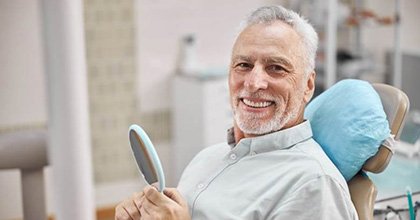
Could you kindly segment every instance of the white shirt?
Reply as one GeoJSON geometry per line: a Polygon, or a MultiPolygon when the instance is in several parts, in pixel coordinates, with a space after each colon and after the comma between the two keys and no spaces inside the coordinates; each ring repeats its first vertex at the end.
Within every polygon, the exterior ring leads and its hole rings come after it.
{"type": "Polygon", "coordinates": [[[357,214],[351,200],[346,182],[342,176],[320,147],[312,138],[310,123],[306,121],[294,127],[254,138],[244,138],[235,146],[224,143],[207,148],[200,152],[190,163],[185,170],[179,183],[178,188],[182,195],[187,199],[191,213],[193,219],[239,219],[243,220],[272,219],[318,219],[322,220],[357,219],[357,214]]]}

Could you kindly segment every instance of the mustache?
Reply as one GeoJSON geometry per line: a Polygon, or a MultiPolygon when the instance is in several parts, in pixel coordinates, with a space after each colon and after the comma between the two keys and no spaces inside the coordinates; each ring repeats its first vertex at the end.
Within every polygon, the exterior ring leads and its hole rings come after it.
{"type": "Polygon", "coordinates": [[[246,98],[244,97],[250,98],[263,99],[272,101],[276,101],[277,99],[277,98],[273,96],[262,91],[258,91],[253,93],[248,92],[244,90],[242,90],[237,94],[237,98],[246,98]]]}

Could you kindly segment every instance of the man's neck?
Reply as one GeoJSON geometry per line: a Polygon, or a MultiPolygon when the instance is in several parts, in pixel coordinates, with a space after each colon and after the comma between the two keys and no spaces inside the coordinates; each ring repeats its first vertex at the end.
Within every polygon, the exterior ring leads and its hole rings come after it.
{"type": "Polygon", "coordinates": [[[235,122],[233,129],[234,133],[234,135],[235,143],[239,143],[239,141],[243,138],[245,138],[245,135],[239,128],[236,124],[235,122]]]}
{"type": "MultiPolygon", "coordinates": [[[[253,134],[247,134],[242,131],[237,125],[235,121],[234,126],[234,127],[233,127],[235,143],[239,143],[240,140],[244,138],[250,138],[264,135],[266,134],[259,134],[261,135],[253,134]]],[[[301,116],[293,123],[289,123],[281,128],[280,130],[286,129],[292,127],[301,123],[304,121],[303,116],[301,116]]],[[[272,133],[277,131],[272,131],[274,132],[269,132],[272,133]]]]}

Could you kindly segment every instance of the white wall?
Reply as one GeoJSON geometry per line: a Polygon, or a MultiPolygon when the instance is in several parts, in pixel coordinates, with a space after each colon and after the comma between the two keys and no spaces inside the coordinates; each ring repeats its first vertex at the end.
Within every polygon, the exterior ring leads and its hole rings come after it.
{"type": "MultiPolygon", "coordinates": [[[[249,0],[239,1],[241,0],[227,1],[217,0],[213,1],[201,0],[181,0],[159,1],[137,0],[137,39],[138,89],[137,93],[141,112],[149,112],[169,108],[170,90],[170,77],[174,72],[179,40],[184,34],[193,33],[198,38],[197,47],[198,58],[204,68],[226,68],[229,61],[230,51],[235,35],[235,31],[240,21],[244,18],[245,14],[260,5],[269,4],[278,4],[286,1],[260,0],[262,1],[249,0]]],[[[420,1],[406,0],[401,0],[402,17],[402,50],[415,50],[420,51],[420,12],[420,1]]],[[[365,48],[376,55],[374,60],[379,63],[384,63],[384,52],[393,48],[393,26],[383,26],[381,27],[362,27],[362,42],[365,48]]],[[[371,9],[381,16],[393,16],[395,0],[365,0],[364,3],[366,7],[371,9]]],[[[383,71],[385,67],[377,71],[383,71]]]]}
{"type": "MultiPolygon", "coordinates": [[[[138,40],[137,58],[138,66],[138,89],[137,93],[142,111],[147,112],[169,108],[170,77],[174,70],[179,40],[182,35],[189,33],[195,33],[198,39],[197,47],[199,59],[204,67],[227,67],[236,27],[245,14],[260,5],[267,3],[271,4],[282,2],[271,0],[236,0],[228,1],[216,0],[212,1],[202,0],[136,0],[138,15],[138,27],[136,31],[138,40]]],[[[43,63],[41,29],[38,1],[14,0],[0,0],[0,128],[11,126],[38,124],[45,124],[47,119],[45,81],[43,63]]],[[[402,44],[403,50],[415,50],[420,51],[420,12],[420,0],[402,0],[402,44]]],[[[382,54],[386,48],[392,48],[393,31],[392,27],[364,28],[363,42],[365,46],[378,54],[382,54]]],[[[17,192],[10,193],[9,206],[0,204],[0,219],[6,218],[3,211],[9,210],[13,213],[21,213],[18,197],[17,174],[13,172],[0,173],[0,195],[4,197],[4,192],[17,192]]],[[[366,6],[373,9],[381,15],[388,15],[393,12],[394,0],[366,0],[366,6]]],[[[164,154],[163,157],[170,157],[164,154]]]]}
{"type": "MultiPolygon", "coordinates": [[[[420,13],[417,12],[420,10],[420,1],[416,0],[400,0],[401,5],[401,45],[402,51],[416,51],[420,52],[420,13]]],[[[393,49],[394,43],[394,26],[387,26],[377,27],[377,26],[362,28],[363,38],[362,36],[363,45],[369,50],[376,54],[376,62],[384,62],[385,52],[393,49]]],[[[395,0],[367,0],[365,3],[366,8],[372,9],[376,13],[381,16],[392,16],[395,12],[395,0]]]]}
{"type": "Polygon", "coordinates": [[[43,64],[43,52],[41,35],[40,16],[40,9],[37,1],[16,0],[12,1],[6,0],[0,0],[0,104],[0,128],[7,126],[26,126],[34,124],[44,124],[46,121],[46,97],[45,80],[43,64]]]}
{"type": "MultiPolygon", "coordinates": [[[[169,108],[169,78],[174,66],[179,38],[184,34],[194,32],[198,38],[198,54],[204,66],[219,67],[226,67],[229,59],[231,46],[237,25],[247,12],[262,4],[262,1],[248,0],[222,1],[188,0],[156,1],[138,0],[139,18],[139,43],[138,58],[140,75],[138,88],[141,88],[141,105],[148,111],[169,108]]],[[[41,21],[40,9],[37,1],[15,0],[0,0],[0,128],[27,126],[45,124],[47,120],[46,78],[44,74],[41,21]]],[[[22,213],[19,184],[19,176],[16,170],[0,171],[0,219],[7,219],[19,217],[22,213]]],[[[123,194],[141,188],[134,184],[129,183],[126,191],[121,191],[121,186],[111,187],[97,187],[97,205],[106,205],[128,196],[123,194]],[[114,195],[110,196],[108,191],[119,192],[114,195]]],[[[47,171],[46,185],[47,189],[47,202],[52,203],[48,194],[51,190],[50,175],[47,171]]],[[[159,152],[163,158],[169,158],[168,152],[159,152]]],[[[51,204],[47,205],[50,211],[51,204]]]]}
{"type": "MultiPolygon", "coordinates": [[[[45,81],[43,65],[43,51],[41,42],[40,9],[38,5],[38,1],[17,0],[13,1],[5,0],[0,0],[0,107],[0,128],[5,128],[21,126],[32,126],[46,123],[46,96],[45,81]]],[[[7,219],[18,216],[22,212],[20,195],[20,191],[17,171],[10,170],[8,171],[0,171],[0,194],[2,199],[0,199],[0,219],[7,219]]]]}
{"type": "Polygon", "coordinates": [[[238,25],[247,13],[261,5],[269,4],[273,4],[273,1],[262,0],[258,1],[252,0],[234,0],[230,1],[218,0],[211,1],[205,0],[177,0],[161,1],[137,0],[137,22],[138,27],[137,32],[138,46],[137,50],[138,78],[138,96],[140,111],[149,112],[157,110],[168,109],[170,104],[169,84],[170,76],[174,74],[175,64],[178,48],[180,38],[186,34],[194,33],[197,39],[197,52],[198,60],[204,68],[227,68],[229,63],[230,53],[238,25]]]}
{"type": "MultiPolygon", "coordinates": [[[[400,0],[401,4],[401,12],[402,10],[401,19],[402,37],[401,41],[402,49],[405,50],[411,50],[416,49],[420,50],[420,28],[418,28],[420,24],[420,13],[417,12],[420,10],[420,1],[406,0],[400,0]]],[[[378,48],[382,47],[387,48],[391,48],[393,45],[393,27],[388,27],[384,27],[370,28],[365,28],[364,33],[365,45],[369,47],[378,48]]],[[[394,5],[396,0],[367,0],[366,3],[366,7],[372,9],[378,14],[384,16],[388,16],[393,14],[395,9],[394,5]]]]}
{"type": "MultiPolygon", "coordinates": [[[[45,79],[43,63],[43,50],[42,45],[40,8],[37,1],[17,0],[12,1],[6,0],[0,0],[0,113],[0,130],[3,128],[7,129],[21,127],[41,126],[46,124],[47,115],[45,79]]],[[[17,170],[0,170],[0,219],[14,219],[22,215],[20,183],[20,176],[17,170]]]]}

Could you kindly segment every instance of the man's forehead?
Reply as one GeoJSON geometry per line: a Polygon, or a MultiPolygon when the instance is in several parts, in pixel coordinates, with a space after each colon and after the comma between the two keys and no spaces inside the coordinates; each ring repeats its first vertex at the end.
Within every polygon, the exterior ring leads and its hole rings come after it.
{"type": "Polygon", "coordinates": [[[294,47],[298,48],[301,43],[301,38],[294,29],[287,24],[280,21],[268,24],[262,23],[249,26],[242,31],[237,38],[232,49],[233,54],[237,50],[241,50],[245,46],[254,46],[275,47],[279,47],[275,50],[280,49],[284,51],[282,52],[288,53],[290,49],[294,50],[293,46],[294,47]]]}
{"type": "Polygon", "coordinates": [[[290,25],[280,21],[277,21],[269,23],[261,23],[250,25],[243,30],[237,38],[233,47],[231,58],[233,62],[235,59],[254,60],[258,58],[266,61],[287,63],[291,64],[294,59],[302,59],[302,44],[300,36],[290,25]]]}
{"type": "Polygon", "coordinates": [[[239,54],[235,54],[232,56],[232,60],[241,60],[250,61],[261,60],[261,61],[266,63],[275,62],[279,62],[283,63],[286,62],[290,62],[288,58],[284,56],[278,55],[264,55],[258,56],[253,54],[249,55],[239,54]]]}
{"type": "Polygon", "coordinates": [[[247,35],[253,35],[257,36],[260,35],[262,29],[266,34],[276,35],[274,36],[280,37],[278,36],[291,37],[295,37],[299,38],[299,35],[293,27],[282,21],[278,20],[272,22],[252,24],[244,28],[239,34],[237,39],[238,39],[242,36],[247,35]],[[255,31],[257,29],[260,31],[255,31]]]}

